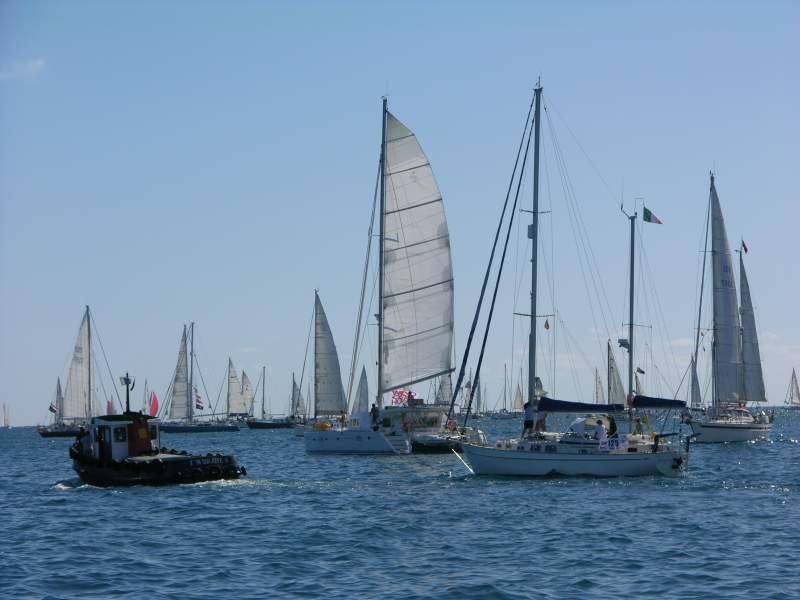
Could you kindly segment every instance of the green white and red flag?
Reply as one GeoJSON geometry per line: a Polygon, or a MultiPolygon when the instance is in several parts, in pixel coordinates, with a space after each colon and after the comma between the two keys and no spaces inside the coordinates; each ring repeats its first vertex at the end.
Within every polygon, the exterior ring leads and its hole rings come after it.
{"type": "Polygon", "coordinates": [[[645,222],[659,224],[663,224],[663,222],[646,207],[643,207],[643,221],[645,222]]]}

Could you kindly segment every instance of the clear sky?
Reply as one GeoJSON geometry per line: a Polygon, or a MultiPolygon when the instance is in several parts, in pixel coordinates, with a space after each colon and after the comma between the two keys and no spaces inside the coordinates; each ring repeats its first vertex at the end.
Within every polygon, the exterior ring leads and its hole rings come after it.
{"type": "MultiPolygon", "coordinates": [[[[463,346],[532,88],[539,76],[609,298],[615,337],[625,319],[627,224],[617,205],[640,197],[666,224],[643,229],[652,285],[647,293],[661,301],[664,327],[657,327],[658,311],[641,309],[637,320],[661,330],[675,356],[679,365],[658,367],[675,387],[688,360],[697,296],[697,272],[710,170],[714,169],[732,243],[744,236],[770,401],[782,403],[792,366],[800,367],[798,196],[800,5],[795,2],[5,2],[0,6],[0,382],[15,425],[44,422],[57,376],[65,374],[84,304],[90,304],[115,375],[128,371],[164,391],[173,371],[183,322],[196,321],[198,358],[212,396],[216,396],[229,358],[254,375],[266,363],[273,408],[286,407],[292,370],[301,369],[314,288],[320,289],[345,370],[349,362],[380,137],[380,97],[388,93],[390,109],[419,136],[445,197],[455,271],[457,348],[463,346]]],[[[594,332],[554,160],[549,160],[543,226],[556,288],[556,308],[575,340],[571,352],[557,340],[557,377],[545,376],[545,386],[567,400],[592,391],[590,367],[575,359],[576,346],[602,371],[605,332],[594,332]]],[[[509,277],[498,305],[498,326],[490,342],[484,375],[492,400],[501,392],[503,364],[512,360],[512,311],[525,309],[527,280],[516,297],[509,277]]],[[[524,241],[509,263],[524,269],[524,241]]],[[[542,312],[554,310],[547,290],[542,312]]]]}

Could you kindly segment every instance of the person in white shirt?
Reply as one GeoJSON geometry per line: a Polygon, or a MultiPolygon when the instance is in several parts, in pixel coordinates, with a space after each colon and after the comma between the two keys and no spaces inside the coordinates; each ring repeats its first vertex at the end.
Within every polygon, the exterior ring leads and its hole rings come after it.
{"type": "Polygon", "coordinates": [[[606,443],[608,438],[607,431],[602,420],[598,419],[596,423],[595,433],[595,437],[599,442],[601,444],[606,443]]]}

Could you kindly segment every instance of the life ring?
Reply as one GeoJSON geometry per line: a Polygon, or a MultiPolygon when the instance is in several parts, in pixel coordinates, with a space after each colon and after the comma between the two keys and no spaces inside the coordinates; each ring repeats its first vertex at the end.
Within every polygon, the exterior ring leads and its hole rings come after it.
{"type": "Polygon", "coordinates": [[[456,421],[451,419],[447,421],[446,426],[447,430],[451,432],[455,432],[456,431],[458,426],[456,421]]]}

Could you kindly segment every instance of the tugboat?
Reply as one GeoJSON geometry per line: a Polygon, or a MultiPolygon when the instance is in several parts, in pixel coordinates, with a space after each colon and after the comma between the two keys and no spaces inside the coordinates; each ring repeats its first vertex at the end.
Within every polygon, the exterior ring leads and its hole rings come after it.
{"type": "Polygon", "coordinates": [[[92,418],[88,428],[82,427],[69,453],[73,463],[73,467],[83,482],[96,486],[159,485],[198,482],[223,479],[236,479],[246,474],[246,469],[240,465],[234,456],[218,454],[194,455],[160,446],[159,425],[158,419],[142,413],[130,411],[129,394],[133,386],[131,377],[127,374],[119,379],[126,388],[126,411],[120,415],[107,415],[92,418]]]}

